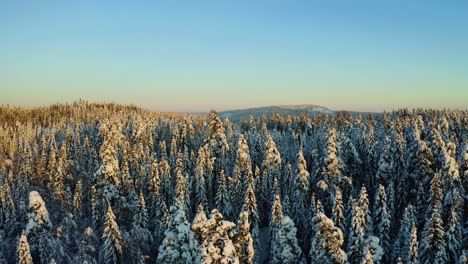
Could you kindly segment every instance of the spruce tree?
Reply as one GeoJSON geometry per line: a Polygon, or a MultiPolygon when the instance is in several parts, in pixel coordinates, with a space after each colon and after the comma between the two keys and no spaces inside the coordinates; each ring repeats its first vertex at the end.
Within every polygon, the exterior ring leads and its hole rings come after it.
{"type": "Polygon", "coordinates": [[[445,231],[443,226],[443,222],[440,215],[441,205],[439,204],[433,207],[431,217],[427,221],[424,227],[421,237],[421,241],[419,247],[420,256],[420,260],[422,264],[438,263],[447,263],[448,260],[446,250],[445,231]]]}
{"type": "Polygon", "coordinates": [[[310,253],[310,258],[312,263],[335,263],[339,264],[346,263],[347,259],[347,255],[341,248],[344,242],[344,238],[341,229],[335,226],[332,220],[327,217],[324,213],[318,213],[312,220],[314,228],[314,235],[312,238],[310,253]]]}
{"type": "Polygon", "coordinates": [[[160,247],[159,248],[159,254],[157,260],[158,263],[172,263],[176,264],[195,263],[200,263],[199,254],[197,251],[197,242],[186,218],[184,210],[179,203],[177,206],[172,206],[170,210],[170,219],[168,227],[164,233],[164,238],[160,247]]]}
{"type": "Polygon", "coordinates": [[[17,249],[18,257],[18,264],[29,264],[33,263],[32,260],[29,244],[27,239],[26,232],[23,230],[19,240],[17,249]]]}
{"type": "Polygon", "coordinates": [[[124,241],[121,235],[120,230],[117,224],[115,216],[110,205],[109,205],[105,216],[105,220],[104,224],[105,228],[102,235],[102,238],[104,241],[100,251],[100,263],[115,263],[119,264],[122,263],[122,249],[124,241]]]}

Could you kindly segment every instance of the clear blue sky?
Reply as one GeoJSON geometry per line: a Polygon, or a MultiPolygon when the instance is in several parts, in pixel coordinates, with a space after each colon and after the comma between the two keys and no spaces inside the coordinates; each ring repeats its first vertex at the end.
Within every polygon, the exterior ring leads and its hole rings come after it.
{"type": "Polygon", "coordinates": [[[205,111],[212,108],[217,110],[281,104],[317,104],[339,109],[376,111],[401,107],[468,108],[468,1],[356,1],[272,0],[202,1],[44,1],[2,0],[0,4],[0,104],[40,105],[58,102],[69,102],[81,98],[93,101],[112,101],[135,104],[166,111],[205,111]]]}

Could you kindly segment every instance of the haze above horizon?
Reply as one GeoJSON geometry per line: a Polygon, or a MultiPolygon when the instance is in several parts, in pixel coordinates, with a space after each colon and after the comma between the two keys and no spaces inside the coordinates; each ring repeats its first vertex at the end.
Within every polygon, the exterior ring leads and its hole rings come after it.
{"type": "Polygon", "coordinates": [[[365,111],[380,111],[406,107],[447,108],[468,109],[468,3],[461,1],[344,1],[217,1],[188,1],[182,4],[174,1],[47,1],[1,1],[0,9],[0,104],[32,106],[61,102],[71,102],[80,98],[91,101],[114,101],[120,103],[131,103],[160,111],[204,112],[210,109],[224,110],[276,105],[316,104],[336,110],[365,111]]]}

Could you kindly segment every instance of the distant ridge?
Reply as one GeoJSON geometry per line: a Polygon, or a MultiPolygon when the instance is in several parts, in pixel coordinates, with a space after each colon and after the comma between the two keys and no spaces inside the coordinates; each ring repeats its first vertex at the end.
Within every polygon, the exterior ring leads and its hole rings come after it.
{"type": "Polygon", "coordinates": [[[298,115],[302,113],[306,112],[312,115],[320,113],[325,114],[331,115],[335,115],[335,111],[329,109],[325,107],[316,105],[308,104],[303,104],[301,105],[285,105],[271,106],[241,109],[224,111],[219,113],[221,118],[228,118],[233,121],[239,120],[242,117],[246,118],[252,115],[254,118],[258,118],[265,114],[268,118],[275,113],[278,113],[282,115],[298,115]]]}

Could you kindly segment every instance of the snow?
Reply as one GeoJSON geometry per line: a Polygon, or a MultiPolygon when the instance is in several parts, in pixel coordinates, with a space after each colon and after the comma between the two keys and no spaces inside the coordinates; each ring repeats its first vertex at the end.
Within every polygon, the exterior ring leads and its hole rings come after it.
{"type": "Polygon", "coordinates": [[[40,195],[37,191],[31,191],[29,194],[29,205],[28,222],[26,226],[26,234],[28,235],[34,232],[41,232],[45,228],[51,228],[52,224],[49,218],[49,214],[45,205],[45,203],[40,195]]]}

